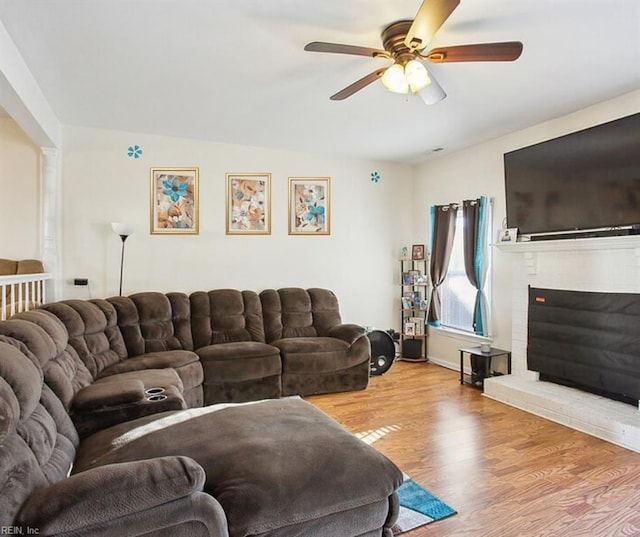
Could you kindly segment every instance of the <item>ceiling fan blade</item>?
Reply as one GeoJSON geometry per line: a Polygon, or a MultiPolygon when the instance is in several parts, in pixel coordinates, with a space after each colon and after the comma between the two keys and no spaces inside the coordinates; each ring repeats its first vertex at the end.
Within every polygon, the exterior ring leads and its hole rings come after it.
{"type": "Polygon", "coordinates": [[[330,97],[331,100],[344,100],[378,79],[383,75],[387,68],[387,67],[378,69],[355,82],[330,97]]]}
{"type": "Polygon", "coordinates": [[[367,47],[350,45],[321,42],[316,41],[307,44],[304,48],[305,51],[346,54],[353,55],[357,55],[371,57],[378,57],[391,58],[390,54],[386,50],[375,49],[367,47]]]}
{"type": "Polygon", "coordinates": [[[435,34],[459,4],[461,0],[424,0],[408,32],[404,42],[411,52],[422,50],[426,47],[435,34]]]}
{"type": "Polygon", "coordinates": [[[508,42],[477,44],[435,48],[429,51],[424,57],[433,63],[462,62],[493,61],[513,61],[519,58],[522,52],[523,46],[521,42],[516,41],[512,42],[508,42]]]}
{"type": "Polygon", "coordinates": [[[446,97],[446,93],[435,79],[431,73],[428,73],[432,82],[418,92],[423,101],[428,105],[434,104],[442,100],[446,97]]]}

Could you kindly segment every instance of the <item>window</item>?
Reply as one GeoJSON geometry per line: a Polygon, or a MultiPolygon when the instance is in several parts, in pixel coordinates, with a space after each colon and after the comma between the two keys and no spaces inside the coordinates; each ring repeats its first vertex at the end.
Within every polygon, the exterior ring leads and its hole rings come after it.
{"type": "Polygon", "coordinates": [[[464,262],[464,241],[463,237],[464,221],[462,209],[457,209],[456,229],[447,276],[440,287],[441,311],[441,326],[474,333],[473,320],[474,308],[476,296],[476,290],[469,281],[466,274],[464,262]]]}

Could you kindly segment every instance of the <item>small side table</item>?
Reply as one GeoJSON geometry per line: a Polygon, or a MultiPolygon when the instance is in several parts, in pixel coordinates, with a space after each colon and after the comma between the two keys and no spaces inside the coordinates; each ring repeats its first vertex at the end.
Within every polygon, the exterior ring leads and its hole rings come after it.
{"type": "Polygon", "coordinates": [[[468,384],[480,388],[484,388],[484,380],[487,378],[511,373],[511,351],[491,347],[490,352],[483,352],[480,346],[475,347],[465,348],[459,349],[460,353],[460,384],[468,384]],[[471,364],[472,374],[468,375],[464,373],[464,355],[469,354],[471,364]],[[498,370],[493,370],[493,359],[500,357],[506,362],[506,366],[498,370]]]}

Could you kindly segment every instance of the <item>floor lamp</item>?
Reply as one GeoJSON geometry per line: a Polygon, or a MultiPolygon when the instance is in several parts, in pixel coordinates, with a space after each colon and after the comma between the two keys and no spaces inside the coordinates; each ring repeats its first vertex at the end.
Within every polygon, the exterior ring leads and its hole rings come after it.
{"type": "Polygon", "coordinates": [[[123,272],[124,261],[125,242],[128,237],[133,233],[133,228],[126,224],[114,222],[111,226],[114,232],[120,236],[122,243],[120,266],[119,293],[120,297],[122,294],[123,272]]]}

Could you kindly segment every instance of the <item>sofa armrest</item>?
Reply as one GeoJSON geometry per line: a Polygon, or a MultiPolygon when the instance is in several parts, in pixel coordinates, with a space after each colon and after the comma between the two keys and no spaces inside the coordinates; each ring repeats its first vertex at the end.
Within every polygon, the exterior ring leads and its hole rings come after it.
{"type": "Polygon", "coordinates": [[[354,324],[346,323],[331,327],[329,330],[327,335],[344,341],[351,345],[366,333],[364,327],[354,324]]]}
{"type": "Polygon", "coordinates": [[[172,456],[139,461],[106,465],[81,472],[47,487],[36,489],[22,506],[16,522],[23,527],[37,528],[40,535],[49,535],[80,530],[89,526],[97,526],[153,508],[202,490],[205,480],[204,469],[190,457],[172,456]]]}
{"type": "Polygon", "coordinates": [[[90,411],[106,407],[137,403],[143,400],[145,396],[145,389],[144,385],[141,381],[132,379],[128,379],[117,382],[92,384],[80,390],[75,396],[72,405],[73,411],[83,412],[90,411]]]}

